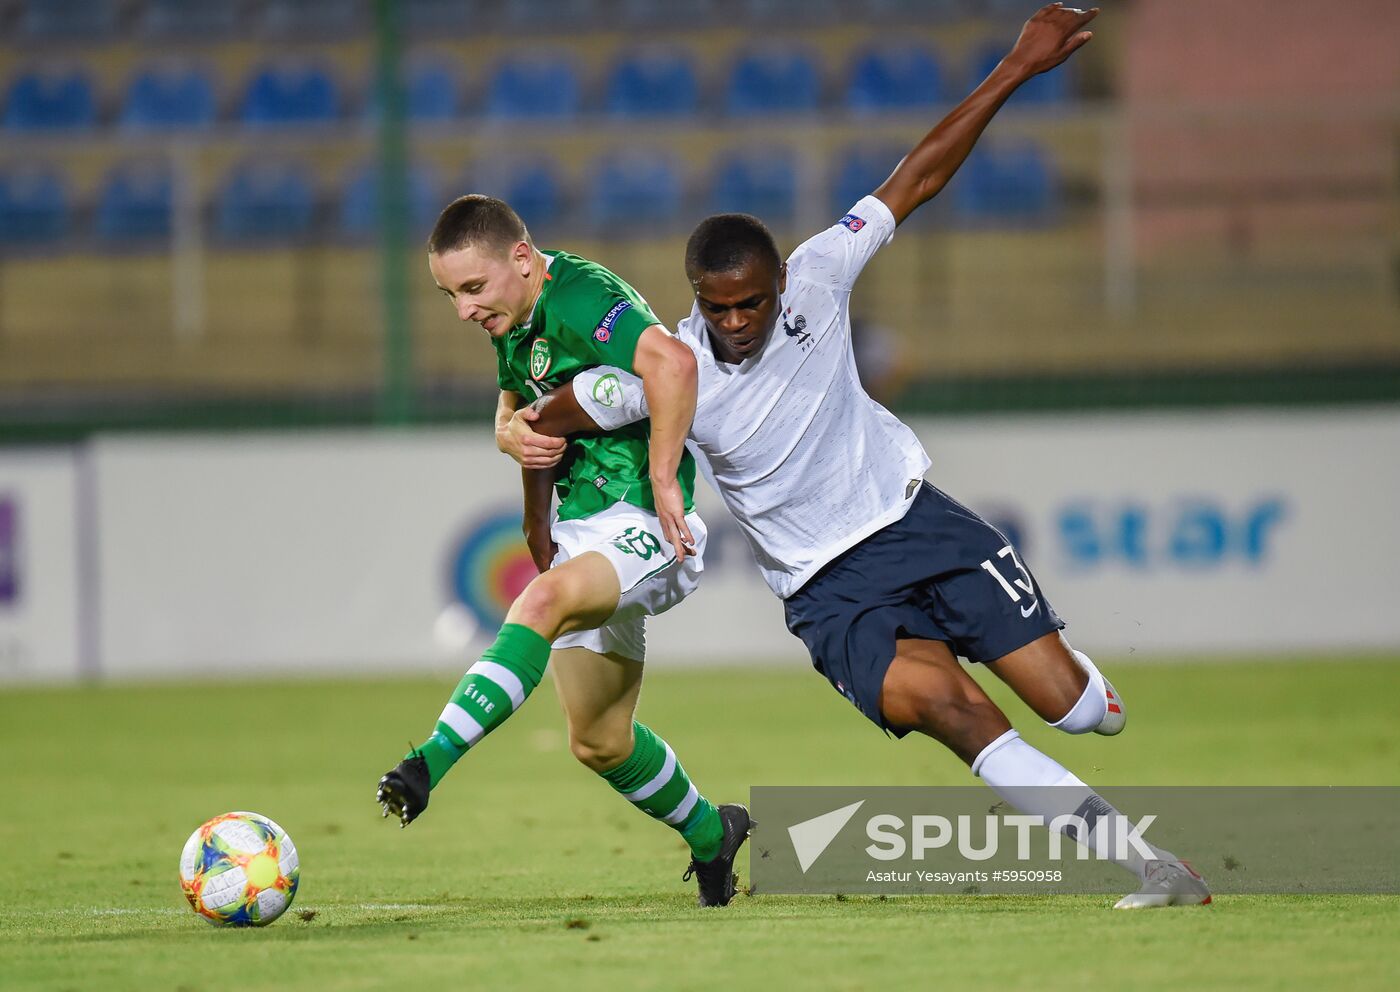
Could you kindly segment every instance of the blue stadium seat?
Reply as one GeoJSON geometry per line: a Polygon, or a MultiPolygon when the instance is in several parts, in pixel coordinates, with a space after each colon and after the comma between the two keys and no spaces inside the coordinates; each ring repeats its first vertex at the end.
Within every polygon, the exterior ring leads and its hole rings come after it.
{"type": "MultiPolygon", "coordinates": [[[[376,163],[356,167],[345,186],[339,208],[339,228],[342,233],[354,240],[368,240],[378,235],[380,221],[380,172],[376,163]]],[[[409,236],[415,240],[425,240],[431,231],[434,221],[445,203],[441,199],[433,172],[425,165],[415,165],[409,168],[407,198],[409,236]]]]}
{"type": "Polygon", "coordinates": [[[550,0],[546,4],[537,0],[503,0],[502,22],[507,28],[538,31],[543,28],[557,28],[561,26],[595,26],[604,12],[600,0],[550,0]]]}
{"type": "Polygon", "coordinates": [[[480,30],[484,22],[489,20],[495,4],[494,0],[406,0],[403,13],[405,28],[413,34],[437,37],[455,32],[464,33],[473,30],[480,30]]]}
{"type": "Polygon", "coordinates": [[[847,109],[860,115],[924,108],[940,103],[945,97],[942,86],[943,74],[934,52],[920,44],[899,47],[874,49],[857,58],[851,67],[845,95],[847,109]]]}
{"type": "Polygon", "coordinates": [[[485,162],[480,169],[470,171],[462,180],[458,189],[447,198],[469,192],[483,193],[501,198],[511,205],[526,224],[533,236],[555,232],[569,219],[567,200],[556,162],[549,158],[485,162]]]}
{"type": "Polygon", "coordinates": [[[236,36],[245,23],[238,5],[234,3],[193,3],[188,0],[146,0],[138,9],[136,30],[147,37],[164,38],[185,38],[193,40],[220,40],[236,36]]]}
{"type": "Polygon", "coordinates": [[[195,129],[208,127],[214,123],[216,112],[213,80],[200,68],[149,67],[139,70],[129,83],[118,121],[124,127],[135,129],[195,129]]]}
{"type": "Polygon", "coordinates": [[[285,63],[263,67],[253,73],[246,87],[238,116],[243,123],[252,126],[284,126],[328,122],[338,119],[341,111],[339,88],[333,76],[326,69],[314,64],[285,63]]]}
{"type": "Polygon", "coordinates": [[[663,228],[673,224],[678,217],[681,204],[680,182],[669,158],[663,155],[633,152],[603,158],[595,166],[590,202],[590,221],[603,233],[616,229],[663,228]]]}
{"type": "MultiPolygon", "coordinates": [[[[1072,60],[1048,72],[1035,75],[1019,87],[1008,102],[1009,106],[1048,106],[1067,102],[1071,99],[1072,69],[1072,60]]],[[[984,46],[974,61],[974,77],[969,84],[969,89],[987,77],[1009,50],[1010,44],[984,46]]]]}
{"type": "Polygon", "coordinates": [[[60,173],[46,165],[28,163],[7,166],[0,173],[0,243],[17,246],[31,246],[47,244],[63,239],[70,230],[71,210],[66,178],[60,173]]]}
{"type": "Polygon", "coordinates": [[[463,105],[463,88],[461,76],[455,65],[441,60],[415,61],[409,68],[407,82],[407,113],[411,119],[419,121],[452,121],[460,116],[463,105]]]}
{"type": "Polygon", "coordinates": [[[260,34],[276,38],[303,37],[320,39],[343,36],[364,28],[367,20],[367,5],[359,0],[270,0],[262,8],[256,27],[260,34]]]}
{"type": "Polygon", "coordinates": [[[973,223],[996,222],[1030,223],[1047,220],[1052,215],[1055,199],[1055,180],[1053,168],[1044,149],[1034,143],[1002,144],[983,144],[974,150],[950,184],[957,213],[962,219],[973,223]]]}
{"type": "Polygon", "coordinates": [[[107,174],[98,197],[95,221],[96,233],[99,239],[110,244],[139,244],[168,239],[171,232],[173,208],[173,183],[169,167],[164,161],[132,161],[115,166],[107,174]]]}
{"type": "Polygon", "coordinates": [[[804,51],[793,49],[775,49],[753,52],[740,57],[733,66],[727,86],[726,109],[731,115],[746,116],[774,113],[797,113],[816,110],[820,104],[821,90],[819,71],[813,58],[804,51]]]}
{"type": "Polygon", "coordinates": [[[665,3],[659,3],[654,0],[621,0],[619,12],[624,23],[635,25],[663,25],[669,28],[704,27],[716,15],[720,0],[669,0],[665,3]]]}
{"type": "Polygon", "coordinates": [[[736,154],[720,160],[711,189],[708,208],[710,212],[738,212],[751,214],[775,226],[791,223],[794,219],[796,200],[795,161],[788,151],[774,151],[736,154]]]}
{"type": "Polygon", "coordinates": [[[96,122],[96,103],[91,83],[87,75],[80,70],[64,71],[53,72],[29,71],[18,76],[11,85],[5,102],[3,125],[6,129],[21,130],[79,129],[93,127],[96,122]]]}
{"type": "Polygon", "coordinates": [[[508,59],[500,63],[492,74],[487,89],[485,112],[488,117],[500,119],[517,118],[558,118],[572,116],[578,112],[580,101],[580,85],[578,72],[572,59],[567,54],[538,52],[530,55],[508,59]]]}
{"type": "Polygon", "coordinates": [[[879,187],[890,175],[909,149],[901,147],[855,145],[841,158],[832,174],[830,192],[831,221],[834,222],[846,213],[853,204],[879,187]]]}
{"type": "Polygon", "coordinates": [[[605,88],[604,109],[611,114],[621,116],[693,115],[698,107],[698,84],[690,56],[682,52],[668,50],[651,52],[627,57],[617,64],[609,76],[605,88]]]}
{"type": "Polygon", "coordinates": [[[118,8],[117,0],[28,0],[23,9],[19,21],[19,34],[25,37],[38,40],[57,39],[108,39],[116,29],[118,8]]]}
{"type": "Polygon", "coordinates": [[[739,23],[766,22],[777,22],[790,26],[794,24],[809,24],[815,21],[840,19],[842,12],[839,0],[741,0],[738,13],[739,23]]]}
{"type": "Polygon", "coordinates": [[[312,233],[315,213],[315,194],[305,168],[296,162],[270,160],[250,160],[234,167],[227,175],[215,198],[215,230],[219,237],[232,242],[292,242],[305,239],[312,233]]]}

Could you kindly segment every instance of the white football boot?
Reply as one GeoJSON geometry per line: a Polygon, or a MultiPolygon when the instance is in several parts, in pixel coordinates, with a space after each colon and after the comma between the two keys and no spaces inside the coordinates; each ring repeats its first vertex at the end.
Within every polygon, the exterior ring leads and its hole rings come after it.
{"type": "Polygon", "coordinates": [[[1122,732],[1126,723],[1126,710],[1121,696],[1110,682],[1086,655],[1076,649],[1071,649],[1071,654],[1079,665],[1089,676],[1092,684],[1094,674],[1102,680],[1106,697],[1106,713],[1097,726],[1093,728],[1095,733],[1106,736],[1112,736],[1122,732]]]}
{"type": "Polygon", "coordinates": [[[1124,728],[1126,723],[1126,711],[1121,697],[1115,688],[1107,678],[1103,677],[1107,703],[1105,716],[1094,729],[1095,733],[1106,736],[1118,735],[1124,728]]]}
{"type": "Polygon", "coordinates": [[[1121,898],[1115,905],[1115,909],[1157,908],[1178,905],[1203,905],[1212,903],[1212,896],[1204,880],[1187,862],[1179,860],[1148,860],[1146,864],[1146,878],[1140,890],[1121,898]]]}

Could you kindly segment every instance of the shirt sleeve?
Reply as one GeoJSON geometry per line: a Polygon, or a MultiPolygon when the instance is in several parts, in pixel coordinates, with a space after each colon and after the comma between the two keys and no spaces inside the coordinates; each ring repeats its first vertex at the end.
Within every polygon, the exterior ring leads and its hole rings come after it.
{"type": "Polygon", "coordinates": [[[640,295],[620,280],[589,276],[561,289],[568,289],[568,302],[563,314],[572,339],[571,343],[586,362],[613,366],[630,373],[634,370],[633,361],[639,339],[645,329],[660,322],[640,295]]]}
{"type": "Polygon", "coordinates": [[[795,250],[788,260],[790,274],[807,281],[831,286],[847,292],[851,290],[864,267],[879,249],[891,240],[897,224],[888,207],[877,197],[869,195],[857,202],[845,216],[829,228],[806,241],[795,250]]]}
{"type": "Polygon", "coordinates": [[[647,417],[649,413],[641,379],[630,372],[615,367],[597,366],[578,373],[572,380],[572,387],[578,403],[603,430],[613,430],[647,417]]]}

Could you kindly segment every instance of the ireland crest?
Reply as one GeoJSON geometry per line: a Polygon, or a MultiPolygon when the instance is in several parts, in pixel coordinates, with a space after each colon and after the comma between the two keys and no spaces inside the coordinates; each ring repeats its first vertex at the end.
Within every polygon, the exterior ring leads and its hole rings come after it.
{"type": "Polygon", "coordinates": [[[541,380],[547,373],[551,365],[552,358],[549,343],[544,337],[535,340],[531,348],[529,366],[531,379],[541,380]]]}

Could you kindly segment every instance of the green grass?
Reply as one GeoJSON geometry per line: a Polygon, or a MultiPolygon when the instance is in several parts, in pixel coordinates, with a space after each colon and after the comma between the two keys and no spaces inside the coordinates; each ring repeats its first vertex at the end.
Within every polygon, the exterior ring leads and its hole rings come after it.
{"type": "MultiPolygon", "coordinates": [[[[391,682],[206,684],[0,693],[0,746],[10,810],[0,827],[0,989],[236,989],[525,988],[1061,988],[1128,987],[1392,989],[1400,985],[1400,897],[1220,897],[1212,907],[1129,914],[1112,912],[1105,897],[741,898],[726,911],[697,911],[680,840],[632,810],[569,757],[550,687],[454,771],[423,819],[404,832],[381,820],[370,798],[375,778],[432,722],[453,679],[391,682]],[[266,931],[218,930],[188,912],[176,883],[176,861],[186,835],[206,817],[235,807],[263,811],[288,828],[302,853],[302,885],[292,912],[266,931]]],[[[1064,738],[1007,704],[1022,733],[1098,784],[1400,784],[1400,665],[1386,658],[1306,662],[1109,666],[1132,716],[1122,738],[1064,738]]],[[[671,742],[701,787],[716,799],[742,798],[752,784],[968,784],[966,769],[930,741],[887,741],[810,672],[768,669],[670,673],[659,663],[648,679],[640,715],[671,742]]]]}

